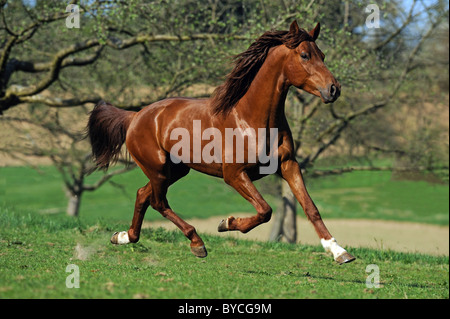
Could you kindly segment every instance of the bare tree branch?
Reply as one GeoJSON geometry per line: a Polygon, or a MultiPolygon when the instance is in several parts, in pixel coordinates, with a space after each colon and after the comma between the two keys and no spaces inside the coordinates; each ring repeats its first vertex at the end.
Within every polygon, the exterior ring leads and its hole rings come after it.
{"type": "Polygon", "coordinates": [[[112,171],[110,171],[106,174],[99,180],[96,183],[88,185],[83,185],[83,190],[88,191],[93,191],[97,189],[112,178],[112,177],[129,171],[135,168],[136,164],[134,163],[130,163],[132,164],[127,165],[123,168],[112,171]]]}
{"type": "MultiPolygon", "coordinates": [[[[31,73],[36,73],[50,71],[52,67],[53,63],[51,62],[40,63],[38,62],[36,63],[28,61],[20,61],[13,58],[10,62],[14,71],[19,71],[31,73]]],[[[73,66],[84,66],[90,64],[94,62],[99,58],[104,46],[99,46],[94,53],[88,56],[84,57],[66,57],[61,63],[60,68],[62,69],[66,67],[73,66]]]]}
{"type": "MultiPolygon", "coordinates": [[[[402,25],[387,37],[382,41],[374,46],[372,49],[374,50],[378,50],[383,47],[387,45],[389,43],[403,31],[410,24],[414,17],[413,13],[416,6],[417,0],[414,0],[412,4],[411,5],[408,15],[402,25]]],[[[420,14],[416,14],[416,16],[418,15],[420,14]]]]}
{"type": "MultiPolygon", "coordinates": [[[[248,37],[238,35],[197,33],[199,34],[186,35],[182,36],[162,34],[158,35],[146,34],[139,34],[125,39],[109,36],[104,43],[100,40],[95,38],[76,43],[60,50],[54,55],[52,61],[40,63],[36,63],[29,61],[19,61],[15,59],[8,60],[10,50],[16,43],[16,37],[11,36],[3,49],[3,53],[0,57],[0,114],[9,108],[22,103],[31,102],[39,102],[56,107],[68,107],[88,103],[96,103],[101,97],[94,96],[66,99],[54,97],[45,97],[39,94],[49,87],[58,79],[60,71],[64,68],[70,66],[81,66],[93,63],[98,59],[104,46],[110,47],[116,50],[123,50],[139,44],[143,44],[151,42],[173,42],[202,40],[221,39],[248,40],[248,37]],[[8,82],[10,77],[15,71],[32,72],[48,72],[37,84],[26,86],[12,85],[6,88],[8,82]],[[94,53],[83,58],[70,56],[90,49],[96,48],[94,53]]],[[[139,102],[125,106],[130,108],[146,105],[139,102]]],[[[168,91],[169,92],[176,88],[174,81],[168,91]]]]}

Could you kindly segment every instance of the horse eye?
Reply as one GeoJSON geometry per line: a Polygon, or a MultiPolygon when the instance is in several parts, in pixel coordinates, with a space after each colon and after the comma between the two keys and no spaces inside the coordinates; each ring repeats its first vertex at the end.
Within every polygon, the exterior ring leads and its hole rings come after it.
{"type": "Polygon", "coordinates": [[[300,55],[302,59],[307,60],[309,60],[309,56],[306,52],[302,52],[300,55]]]}

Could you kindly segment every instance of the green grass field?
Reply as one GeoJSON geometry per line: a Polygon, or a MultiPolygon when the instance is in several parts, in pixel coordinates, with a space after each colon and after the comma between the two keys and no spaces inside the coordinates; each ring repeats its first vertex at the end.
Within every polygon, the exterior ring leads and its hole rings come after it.
{"type": "Polygon", "coordinates": [[[311,195],[317,203],[321,212],[328,218],[351,218],[374,219],[404,221],[445,225],[449,225],[449,184],[439,184],[420,181],[396,180],[392,178],[392,173],[385,171],[361,171],[337,176],[331,176],[310,180],[309,187],[311,195]]]}
{"type": "Polygon", "coordinates": [[[43,216],[35,214],[19,214],[8,208],[2,208],[0,214],[0,297],[5,298],[263,298],[449,298],[448,276],[449,258],[362,249],[351,250],[359,258],[351,264],[339,266],[319,247],[235,240],[203,235],[210,256],[199,260],[190,253],[188,241],[180,232],[171,232],[160,229],[144,229],[141,241],[135,245],[115,246],[108,243],[112,230],[124,228],[126,224],[106,223],[87,224],[64,216],[43,216]],[[365,267],[374,263],[379,269],[380,288],[366,287],[368,274],[365,267]],[[72,272],[66,272],[66,267],[73,264],[79,268],[79,288],[66,288],[66,279],[72,272]]]}
{"type": "MultiPolygon", "coordinates": [[[[449,225],[449,184],[433,184],[422,181],[404,181],[392,180],[390,172],[375,172],[367,171],[305,180],[309,191],[324,218],[360,218],[420,222],[442,225],[449,225]]],[[[57,171],[51,167],[41,167],[39,171],[25,167],[0,167],[0,174],[3,185],[0,183],[0,202],[16,208],[51,214],[64,213],[67,203],[61,179],[57,171]]],[[[168,198],[172,208],[183,218],[196,217],[205,218],[217,215],[224,215],[236,212],[254,212],[254,208],[234,190],[219,179],[201,174],[194,171],[169,188],[168,198]]],[[[147,183],[146,177],[137,169],[112,180],[121,187],[106,184],[94,192],[86,192],[82,200],[81,217],[94,220],[101,218],[111,221],[128,221],[132,218],[136,190],[147,183]]],[[[157,212],[149,210],[145,220],[153,220],[162,218],[157,212]]],[[[275,210],[278,204],[278,199],[264,195],[268,202],[275,210]]],[[[89,178],[94,180],[99,173],[95,173],[89,178]]]]}
{"type": "MultiPolygon", "coordinates": [[[[64,216],[66,201],[59,176],[53,168],[43,166],[41,174],[32,169],[21,167],[0,168],[0,298],[271,298],[449,298],[449,256],[433,256],[367,249],[351,249],[357,260],[351,264],[339,266],[318,246],[292,245],[280,243],[267,243],[237,240],[201,234],[210,255],[204,259],[195,258],[190,252],[188,240],[178,231],[172,232],[161,229],[144,229],[139,244],[114,247],[108,241],[114,231],[127,229],[130,223],[136,189],[147,181],[138,170],[116,178],[115,183],[123,185],[123,189],[107,185],[83,198],[81,216],[77,219],[64,216]],[[368,264],[378,266],[381,287],[377,289],[366,286],[368,264]],[[66,271],[66,266],[75,264],[79,270],[80,288],[66,288],[66,279],[71,273],[66,271]]],[[[310,191],[325,218],[370,218],[424,222],[448,226],[448,186],[419,182],[393,181],[388,172],[358,172],[341,176],[308,181],[310,191]]],[[[197,174],[191,174],[170,189],[169,197],[172,207],[184,217],[204,217],[235,212],[253,211],[252,207],[220,180],[197,174]]],[[[146,221],[161,217],[151,209],[146,216],[146,221]]],[[[277,199],[268,197],[270,203],[276,207],[277,199]]]]}

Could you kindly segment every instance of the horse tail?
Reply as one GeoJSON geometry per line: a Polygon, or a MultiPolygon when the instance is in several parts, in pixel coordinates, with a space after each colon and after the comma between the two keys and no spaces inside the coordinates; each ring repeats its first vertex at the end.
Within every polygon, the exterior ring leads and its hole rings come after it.
{"type": "Polygon", "coordinates": [[[89,137],[92,148],[92,155],[97,167],[101,169],[108,169],[109,165],[117,162],[119,157],[121,148],[125,141],[127,131],[135,112],[125,110],[117,108],[101,99],[90,114],[87,126],[87,136],[89,137]]]}

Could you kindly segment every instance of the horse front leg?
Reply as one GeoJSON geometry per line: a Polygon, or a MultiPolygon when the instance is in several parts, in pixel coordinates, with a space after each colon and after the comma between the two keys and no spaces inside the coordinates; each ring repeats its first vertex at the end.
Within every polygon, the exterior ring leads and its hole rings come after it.
{"type": "Polygon", "coordinates": [[[270,220],[272,212],[272,208],[268,204],[263,198],[248,176],[244,171],[235,171],[224,174],[224,181],[234,188],[243,197],[253,205],[257,211],[257,215],[245,218],[235,218],[231,216],[226,219],[221,221],[218,227],[218,231],[220,232],[236,230],[246,233],[255,227],[270,220]]]}
{"type": "Polygon", "coordinates": [[[281,175],[288,183],[293,193],[302,207],[307,217],[312,223],[325,251],[333,253],[334,260],[340,264],[347,263],[356,259],[343,248],[339,246],[326,227],[316,206],[309,195],[305,186],[300,168],[298,162],[294,160],[288,160],[281,163],[281,175]]]}

